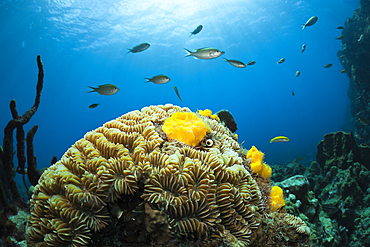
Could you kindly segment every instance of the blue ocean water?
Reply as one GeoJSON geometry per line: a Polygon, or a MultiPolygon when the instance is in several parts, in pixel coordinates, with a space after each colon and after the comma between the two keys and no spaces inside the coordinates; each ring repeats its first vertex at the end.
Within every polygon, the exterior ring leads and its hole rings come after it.
{"type": "Polygon", "coordinates": [[[105,122],[145,106],[169,103],[190,108],[193,112],[199,109],[210,109],[214,112],[225,108],[232,113],[237,123],[239,140],[248,149],[253,145],[265,153],[265,161],[272,164],[289,163],[299,156],[306,155],[306,164],[315,159],[316,146],[326,133],[341,130],[346,123],[346,114],[349,101],[346,92],[349,80],[346,75],[338,72],[342,69],[336,54],[341,48],[341,41],[334,38],[341,35],[341,30],[337,30],[359,5],[359,0],[311,0],[307,1],[285,0],[203,0],[157,1],[153,0],[127,1],[42,0],[38,1],[21,0],[15,1],[0,1],[0,55],[0,128],[4,128],[11,118],[9,103],[11,99],[16,99],[18,112],[22,114],[34,104],[37,76],[36,56],[40,53],[45,69],[44,86],[38,111],[24,128],[27,132],[36,123],[39,127],[34,139],[35,154],[37,158],[38,168],[49,166],[52,156],[56,155],[59,159],[70,146],[87,132],[100,126],[105,122]],[[226,53],[221,57],[248,62],[255,59],[256,64],[245,68],[235,68],[220,58],[209,60],[198,60],[186,56],[185,48],[192,50],[204,47],[214,47],[226,53]],[[89,86],[97,86],[111,82],[121,89],[116,95],[105,96],[94,93],[88,94],[89,86]],[[169,83],[162,85],[147,83],[142,79],[164,73],[172,79],[169,83]],[[140,53],[126,53],[127,49],[144,42],[151,43],[150,48],[140,53]],[[280,134],[291,138],[289,143],[269,143],[270,139],[280,134]],[[313,15],[318,16],[317,23],[303,30],[301,26],[313,15]],[[200,23],[204,28],[198,35],[188,36],[200,23]],[[172,86],[177,86],[183,102],[176,95],[172,86]],[[87,107],[93,103],[101,103],[95,110],[87,107]],[[285,63],[277,65],[279,58],[286,58],[285,63]],[[301,53],[302,44],[307,44],[306,52],[301,53]],[[330,69],[322,68],[329,63],[334,64],[330,69]],[[301,71],[300,77],[294,76],[297,70],[301,71]]]}

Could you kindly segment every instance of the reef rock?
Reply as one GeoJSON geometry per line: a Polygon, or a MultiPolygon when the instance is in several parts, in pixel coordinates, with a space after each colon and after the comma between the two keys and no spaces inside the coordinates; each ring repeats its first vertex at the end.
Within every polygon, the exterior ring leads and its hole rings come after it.
{"type": "MultiPolygon", "coordinates": [[[[30,204],[31,212],[28,222],[28,246],[180,246],[257,246],[261,243],[269,243],[273,246],[294,246],[308,244],[310,233],[308,226],[299,218],[280,211],[270,212],[269,194],[272,188],[268,181],[253,173],[250,168],[250,162],[243,153],[232,132],[215,119],[199,115],[196,122],[203,121],[209,130],[198,145],[189,145],[172,138],[168,138],[169,133],[162,129],[163,124],[176,112],[191,113],[190,109],[169,105],[144,107],[141,111],[133,111],[106,123],[101,127],[87,133],[70,148],[66,152],[60,160],[44,172],[35,188],[30,204]]],[[[183,125],[170,131],[182,131],[185,136],[191,127],[185,121],[183,125]]],[[[174,119],[178,121],[186,120],[186,116],[174,119]]],[[[197,130],[193,129],[194,135],[198,135],[197,130]]]]}

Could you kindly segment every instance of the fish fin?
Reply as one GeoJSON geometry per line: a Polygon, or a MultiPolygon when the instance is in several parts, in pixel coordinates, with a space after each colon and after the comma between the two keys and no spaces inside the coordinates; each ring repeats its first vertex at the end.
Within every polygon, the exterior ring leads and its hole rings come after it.
{"type": "Polygon", "coordinates": [[[305,24],[300,25],[302,26],[302,30],[304,30],[306,26],[305,25],[305,24]]]}
{"type": "Polygon", "coordinates": [[[191,33],[189,37],[190,37],[194,34],[191,32],[190,32],[191,33]]]}
{"type": "Polygon", "coordinates": [[[126,55],[131,52],[132,49],[126,49],[129,51],[124,55],[126,55]]]}
{"type": "Polygon", "coordinates": [[[98,89],[90,86],[87,86],[92,89],[94,89],[86,93],[91,93],[96,91],[94,90],[98,89]]]}
{"type": "Polygon", "coordinates": [[[226,63],[227,61],[228,63],[228,59],[227,59],[223,57],[222,57],[226,63]]]}
{"type": "Polygon", "coordinates": [[[145,83],[150,82],[150,79],[152,78],[142,78],[148,81],[145,81],[145,83]]]}
{"type": "Polygon", "coordinates": [[[183,57],[191,56],[192,54],[193,53],[189,50],[185,48],[182,48],[187,52],[189,53],[183,57]]]}

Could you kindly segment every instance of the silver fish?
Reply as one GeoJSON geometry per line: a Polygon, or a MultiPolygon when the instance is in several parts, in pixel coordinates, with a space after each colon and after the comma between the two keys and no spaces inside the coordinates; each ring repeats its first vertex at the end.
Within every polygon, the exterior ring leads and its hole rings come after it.
{"type": "Polygon", "coordinates": [[[224,60],[233,66],[239,68],[245,68],[246,66],[243,62],[236,60],[234,60],[223,58],[224,60]]]}
{"type": "Polygon", "coordinates": [[[141,52],[149,48],[150,44],[148,43],[142,43],[138,45],[133,47],[132,49],[128,49],[129,51],[125,54],[131,53],[129,52],[134,53],[141,52]]]}
{"type": "Polygon", "coordinates": [[[146,82],[151,82],[155,84],[164,84],[170,81],[170,78],[168,76],[164,75],[159,75],[155,76],[151,78],[143,78],[147,80],[146,82]]]}
{"type": "Polygon", "coordinates": [[[194,58],[203,59],[213,59],[218,57],[225,53],[225,52],[219,50],[215,48],[204,48],[196,49],[195,52],[191,52],[191,51],[184,48],[188,53],[188,54],[183,57],[192,56],[196,57],[194,58]]]}
{"type": "Polygon", "coordinates": [[[317,16],[312,16],[306,23],[301,26],[303,26],[302,30],[304,30],[307,26],[311,26],[315,24],[317,22],[318,18],[317,16]]]}
{"type": "Polygon", "coordinates": [[[357,41],[359,42],[362,41],[363,37],[363,35],[362,33],[357,41]]]}
{"type": "Polygon", "coordinates": [[[302,47],[301,53],[303,53],[304,52],[306,48],[306,44],[303,44],[302,47]]]}
{"type": "Polygon", "coordinates": [[[285,60],[285,58],[281,58],[277,63],[278,64],[280,64],[284,62],[285,60]]]}
{"type": "Polygon", "coordinates": [[[105,85],[101,85],[97,88],[92,87],[88,86],[90,88],[94,90],[87,92],[89,93],[96,92],[101,95],[112,95],[118,92],[119,90],[120,89],[116,86],[112,84],[103,84],[105,85]]]}

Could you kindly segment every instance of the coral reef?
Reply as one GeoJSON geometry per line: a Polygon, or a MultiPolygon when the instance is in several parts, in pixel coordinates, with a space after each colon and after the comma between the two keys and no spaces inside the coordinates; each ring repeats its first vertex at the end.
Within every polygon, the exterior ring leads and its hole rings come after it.
{"type": "MultiPolygon", "coordinates": [[[[17,206],[23,209],[28,207],[21,197],[14,179],[15,174],[13,170],[14,165],[13,160],[14,153],[13,148],[13,132],[16,128],[18,166],[16,172],[22,174],[24,185],[25,183],[25,174],[27,174],[25,165],[26,161],[25,152],[25,133],[22,126],[28,123],[37,110],[40,103],[41,92],[43,85],[43,78],[44,74],[43,67],[40,56],[37,56],[37,63],[39,71],[36,89],[36,98],[33,106],[21,116],[19,116],[16,107],[16,101],[12,100],[10,103],[10,108],[13,118],[8,123],[4,130],[3,147],[0,151],[0,172],[5,174],[5,177],[1,176],[0,191],[0,203],[4,209],[5,213],[17,214],[17,206]]],[[[28,177],[31,183],[36,184],[40,174],[36,167],[36,159],[33,154],[33,137],[37,129],[37,124],[27,133],[28,177]]]]}
{"type": "Polygon", "coordinates": [[[35,188],[31,201],[31,213],[28,223],[28,246],[203,246],[267,246],[261,244],[267,241],[274,246],[309,246],[310,230],[302,220],[281,210],[270,212],[270,198],[271,186],[268,180],[254,173],[250,167],[251,159],[247,159],[239,144],[234,138],[232,132],[210,116],[196,116],[209,127],[209,131],[197,145],[189,145],[175,138],[169,138],[162,126],[176,113],[191,113],[190,109],[169,105],[151,106],[130,112],[88,133],[67,150],[61,159],[44,172],[35,188]]]}
{"type": "Polygon", "coordinates": [[[345,37],[342,40],[342,50],[338,51],[338,56],[340,61],[347,72],[350,81],[348,90],[347,92],[350,99],[350,112],[352,116],[352,127],[358,136],[360,141],[369,145],[370,143],[370,132],[369,125],[363,124],[363,121],[359,121],[359,119],[364,119],[368,122],[370,122],[370,86],[369,82],[370,78],[370,18],[370,4],[368,0],[360,0],[360,4],[359,8],[355,10],[353,16],[345,21],[345,27],[341,34],[345,37]]]}

